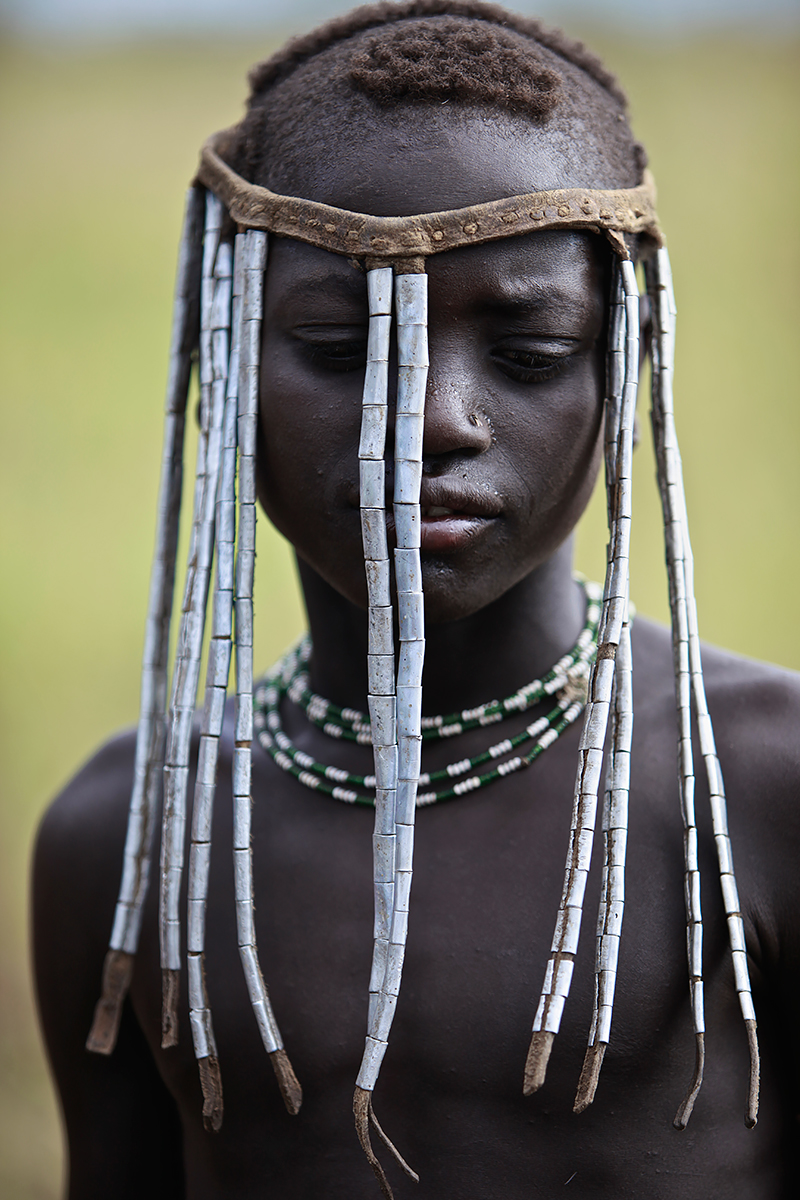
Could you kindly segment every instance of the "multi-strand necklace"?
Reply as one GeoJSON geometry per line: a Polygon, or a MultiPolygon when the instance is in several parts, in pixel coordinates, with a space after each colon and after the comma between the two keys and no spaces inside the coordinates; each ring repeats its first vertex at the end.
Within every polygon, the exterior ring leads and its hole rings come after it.
{"type": "MultiPolygon", "coordinates": [[[[495,700],[462,712],[422,719],[422,742],[453,737],[481,726],[490,726],[553,696],[553,708],[515,735],[498,742],[474,756],[462,758],[437,771],[420,774],[417,806],[422,806],[464,794],[527,767],[575,721],[584,708],[589,670],[595,653],[602,592],[596,584],[581,580],[586,596],[586,621],[574,646],[542,678],[530,682],[504,700],[495,700]]],[[[254,691],[254,727],[260,743],[279,767],[308,787],[349,803],[374,805],[375,775],[361,775],[323,764],[295,746],[282,727],[280,707],[286,697],[303,709],[308,720],[332,738],[371,745],[370,717],[361,711],[337,706],[311,691],[307,669],[312,647],[308,635],[303,636],[257,685],[254,691]]]]}

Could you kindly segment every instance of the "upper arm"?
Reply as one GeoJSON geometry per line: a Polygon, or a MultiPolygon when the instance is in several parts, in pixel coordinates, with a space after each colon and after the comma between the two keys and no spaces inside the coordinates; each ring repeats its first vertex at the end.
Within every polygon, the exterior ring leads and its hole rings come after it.
{"type": "Polygon", "coordinates": [[[800,1074],[800,1027],[797,1016],[800,987],[800,678],[793,673],[747,662],[728,695],[728,720],[717,721],[718,749],[727,784],[730,832],[753,973],[754,998],[763,1048],[770,1056],[772,1070],[784,1095],[785,1109],[793,1124],[800,1111],[796,1082],[800,1074]]]}
{"type": "Polygon", "coordinates": [[[130,767],[129,747],[116,744],[106,750],[77,777],[45,815],[36,844],[33,880],[34,965],[40,1016],[47,1049],[62,1105],[69,1148],[69,1200],[94,1200],[97,1196],[178,1198],[184,1193],[180,1125],[176,1107],[158,1073],[153,1056],[128,1001],[125,1005],[117,1047],[109,1057],[90,1053],[84,1048],[97,998],[118,883],[125,829],[130,767]]]}

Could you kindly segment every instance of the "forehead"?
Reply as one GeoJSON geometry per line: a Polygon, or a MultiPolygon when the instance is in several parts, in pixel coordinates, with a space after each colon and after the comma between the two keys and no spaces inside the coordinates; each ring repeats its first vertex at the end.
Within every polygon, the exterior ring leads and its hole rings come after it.
{"type": "Polygon", "coordinates": [[[563,129],[557,122],[539,126],[512,116],[467,108],[401,105],[385,111],[377,110],[327,130],[322,141],[310,136],[306,149],[292,172],[293,194],[341,208],[377,216],[405,216],[465,207],[499,198],[564,187],[607,187],[618,186],[591,129],[563,129]]]}

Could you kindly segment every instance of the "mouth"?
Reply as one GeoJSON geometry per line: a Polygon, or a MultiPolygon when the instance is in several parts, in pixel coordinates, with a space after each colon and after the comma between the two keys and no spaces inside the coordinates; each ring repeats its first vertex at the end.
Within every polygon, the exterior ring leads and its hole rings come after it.
{"type": "Polygon", "coordinates": [[[421,506],[421,519],[437,519],[447,517],[460,516],[465,514],[457,512],[453,509],[441,506],[431,506],[427,507],[421,506]]]}
{"type": "Polygon", "coordinates": [[[426,515],[425,510],[421,512],[420,544],[422,553],[454,553],[465,548],[485,531],[495,518],[473,516],[464,513],[435,509],[426,515]]]}
{"type": "Polygon", "coordinates": [[[455,552],[464,548],[487,530],[500,515],[500,506],[498,498],[484,495],[480,491],[446,479],[427,477],[423,479],[420,500],[421,532],[421,552],[455,552]]]}
{"type": "MultiPolygon", "coordinates": [[[[420,539],[422,552],[457,552],[486,532],[502,516],[502,502],[499,496],[474,485],[470,486],[465,480],[442,477],[423,476],[420,497],[420,539]]],[[[395,542],[395,531],[393,509],[393,480],[387,477],[386,508],[387,534],[391,543],[395,542]]],[[[351,493],[351,505],[358,508],[358,494],[355,488],[351,493]]]]}

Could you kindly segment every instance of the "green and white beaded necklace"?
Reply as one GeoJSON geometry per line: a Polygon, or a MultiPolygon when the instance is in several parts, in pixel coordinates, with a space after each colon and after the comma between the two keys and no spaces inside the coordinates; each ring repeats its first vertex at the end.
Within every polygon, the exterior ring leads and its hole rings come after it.
{"type": "MultiPolygon", "coordinates": [[[[597,584],[581,580],[587,599],[585,624],[574,646],[542,678],[530,682],[504,700],[494,700],[470,710],[422,719],[422,742],[451,737],[481,726],[489,726],[527,709],[549,696],[556,697],[553,708],[513,737],[502,740],[476,755],[463,758],[435,772],[420,774],[417,807],[460,796],[528,766],[583,712],[590,666],[595,653],[602,591],[597,584]]],[[[310,691],[307,667],[312,648],[309,636],[305,634],[254,688],[254,728],[260,743],[277,765],[308,787],[345,802],[374,806],[375,776],[363,776],[321,763],[295,747],[281,725],[280,706],[286,696],[303,709],[308,719],[331,737],[372,745],[369,715],[356,710],[337,706],[310,691]]]]}

